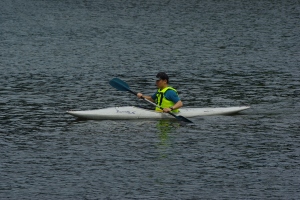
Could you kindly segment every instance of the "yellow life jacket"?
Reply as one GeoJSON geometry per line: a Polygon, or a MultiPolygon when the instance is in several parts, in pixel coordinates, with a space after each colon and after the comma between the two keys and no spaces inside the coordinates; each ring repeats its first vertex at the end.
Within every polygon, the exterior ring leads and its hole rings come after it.
{"type": "MultiPolygon", "coordinates": [[[[174,88],[170,87],[167,87],[161,90],[159,88],[156,95],[156,97],[155,101],[157,105],[161,106],[163,108],[168,108],[174,105],[175,105],[175,103],[169,100],[165,97],[165,92],[169,91],[167,90],[172,90],[176,92],[178,94],[176,90],[174,88]]],[[[172,112],[177,113],[179,112],[179,109],[176,109],[172,110],[172,112]]],[[[162,112],[163,111],[159,108],[157,106],[155,110],[158,111],[162,112]]]]}

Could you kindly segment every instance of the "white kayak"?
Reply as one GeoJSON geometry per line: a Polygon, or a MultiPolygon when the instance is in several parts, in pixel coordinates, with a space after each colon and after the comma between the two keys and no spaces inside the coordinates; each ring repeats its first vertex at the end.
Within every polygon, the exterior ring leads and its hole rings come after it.
{"type": "MultiPolygon", "coordinates": [[[[67,111],[67,113],[76,117],[84,119],[102,120],[105,119],[157,119],[174,118],[167,113],[157,112],[156,111],[142,108],[133,106],[127,106],[125,107],[112,107],[108,108],[91,110],[81,111],[67,111]]],[[[251,108],[248,106],[241,106],[239,107],[235,107],[213,108],[181,108],[179,113],[176,115],[180,115],[184,117],[209,116],[210,115],[227,115],[234,114],[239,112],[251,108]]]]}

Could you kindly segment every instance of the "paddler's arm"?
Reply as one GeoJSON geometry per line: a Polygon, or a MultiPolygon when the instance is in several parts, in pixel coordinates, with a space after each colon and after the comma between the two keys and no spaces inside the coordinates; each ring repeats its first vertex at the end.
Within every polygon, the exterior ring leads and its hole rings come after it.
{"type": "Polygon", "coordinates": [[[155,102],[154,101],[151,96],[145,96],[141,93],[137,93],[137,97],[140,98],[143,96],[144,98],[151,101],[151,102],[155,102]]]}
{"type": "Polygon", "coordinates": [[[180,99],[176,104],[175,102],[175,106],[174,104],[171,108],[164,108],[163,111],[166,112],[171,112],[173,110],[181,108],[183,105],[182,101],[180,99]]]}

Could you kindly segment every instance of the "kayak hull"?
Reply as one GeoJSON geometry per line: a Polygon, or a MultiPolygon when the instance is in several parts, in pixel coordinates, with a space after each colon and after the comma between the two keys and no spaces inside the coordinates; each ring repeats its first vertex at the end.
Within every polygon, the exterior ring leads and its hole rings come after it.
{"type": "MultiPolygon", "coordinates": [[[[158,119],[175,118],[167,113],[157,112],[156,111],[142,108],[133,106],[126,106],[124,107],[113,107],[100,109],[81,111],[67,111],[67,113],[76,117],[84,119],[100,120],[109,119],[158,119]]],[[[238,107],[216,108],[181,108],[179,113],[176,115],[180,115],[184,117],[209,116],[212,115],[228,115],[235,114],[239,112],[251,108],[248,106],[242,106],[238,107]]]]}

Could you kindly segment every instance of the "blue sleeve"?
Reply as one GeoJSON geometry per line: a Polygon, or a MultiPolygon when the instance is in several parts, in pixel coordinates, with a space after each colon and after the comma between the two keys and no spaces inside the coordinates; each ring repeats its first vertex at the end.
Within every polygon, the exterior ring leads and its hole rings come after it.
{"type": "Polygon", "coordinates": [[[156,96],[157,92],[155,93],[150,97],[154,100],[156,99],[156,96]]]}
{"type": "Polygon", "coordinates": [[[180,99],[177,93],[173,90],[169,90],[165,93],[165,97],[169,100],[175,103],[178,103],[176,102],[180,101],[180,99]]]}

